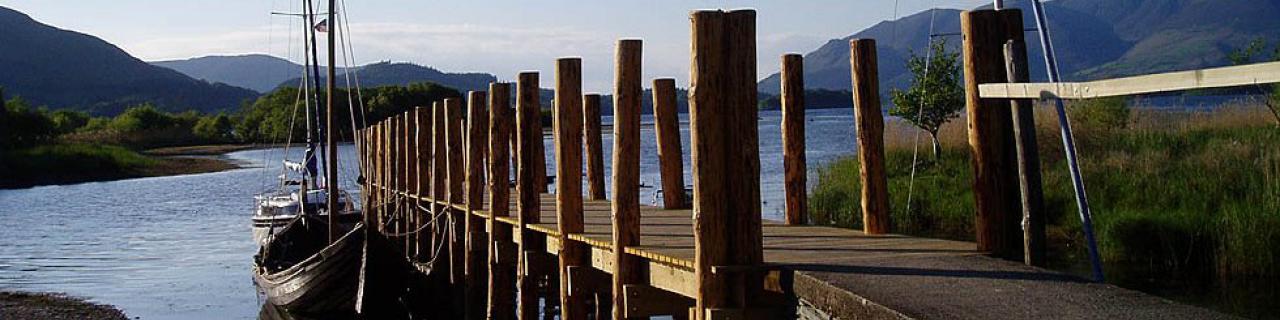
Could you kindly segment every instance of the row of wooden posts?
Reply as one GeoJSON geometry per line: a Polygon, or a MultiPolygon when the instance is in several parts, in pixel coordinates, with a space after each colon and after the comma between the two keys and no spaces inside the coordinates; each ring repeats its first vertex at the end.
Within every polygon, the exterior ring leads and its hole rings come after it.
{"type": "MultiPolygon", "coordinates": [[[[514,100],[508,83],[491,83],[488,92],[468,92],[466,99],[451,98],[389,118],[361,130],[361,151],[365,182],[366,223],[385,234],[402,235],[405,254],[423,268],[447,278],[458,291],[454,305],[463,306],[466,319],[537,319],[540,297],[559,307],[562,319],[585,319],[589,313],[617,319],[666,314],[681,318],[742,318],[752,309],[784,303],[765,291],[759,180],[760,170],[757,109],[755,11],[693,11],[689,103],[691,138],[693,199],[686,200],[674,78],[653,80],[653,109],[665,209],[692,209],[697,295],[669,297],[671,293],[642,286],[647,261],[625,250],[640,245],[640,187],[641,40],[626,39],[617,42],[613,113],[611,270],[591,270],[592,249],[577,236],[584,231],[583,200],[605,200],[604,160],[602,150],[601,95],[582,93],[580,57],[556,60],[552,133],[554,137],[556,232],[560,245],[556,262],[545,256],[547,243],[527,226],[540,222],[541,196],[548,189],[537,71],[517,75],[514,100]],[[607,284],[583,286],[591,276],[607,284]],[[507,208],[514,195],[515,213],[507,208]]],[[[970,136],[974,159],[978,249],[1008,255],[1021,210],[1018,174],[1019,153],[1034,155],[1034,148],[1014,150],[1013,128],[1025,129],[1026,115],[1018,111],[1019,126],[1013,126],[1008,101],[979,100],[973,88],[977,83],[1005,82],[1004,42],[1021,39],[1021,17],[1009,10],[964,13],[966,83],[969,88],[970,136]]],[[[866,234],[887,234],[890,224],[875,40],[851,40],[851,70],[862,184],[861,209],[866,234]]],[[[783,136],[787,224],[806,224],[803,58],[791,53],[782,57],[783,136]]],[[[1025,104],[1015,104],[1014,110],[1025,110],[1025,104]]]]}

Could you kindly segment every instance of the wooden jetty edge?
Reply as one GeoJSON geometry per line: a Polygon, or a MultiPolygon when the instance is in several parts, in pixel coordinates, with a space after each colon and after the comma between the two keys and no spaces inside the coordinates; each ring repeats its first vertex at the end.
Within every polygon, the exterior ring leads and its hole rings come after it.
{"type": "Polygon", "coordinates": [[[786,222],[760,219],[760,167],[756,97],[755,11],[693,11],[689,101],[693,197],[685,200],[674,104],[674,79],[655,80],[654,96],[664,191],[663,207],[639,205],[642,40],[618,40],[615,79],[611,197],[605,200],[599,95],[582,93],[582,59],[562,58],[555,63],[553,121],[556,186],[549,193],[537,72],[519,73],[516,84],[493,83],[487,92],[470,92],[465,100],[453,98],[365,127],[359,135],[370,143],[364,144],[366,221],[385,234],[415,234],[403,240],[405,256],[423,273],[451,289],[438,295],[449,299],[422,302],[456,309],[452,319],[535,319],[555,312],[563,319],[633,319],[664,315],[679,319],[1025,319],[1074,318],[1216,319],[1228,316],[1109,285],[1096,283],[1022,263],[1021,194],[1027,187],[1019,184],[1010,101],[978,97],[978,85],[1005,82],[1005,42],[1021,42],[1021,15],[1015,10],[967,12],[963,13],[968,88],[977,203],[978,243],[890,235],[874,40],[852,40],[851,66],[857,112],[858,145],[863,148],[861,180],[870,188],[861,194],[865,231],[805,225],[802,56],[783,57],[787,203],[786,222]]]}

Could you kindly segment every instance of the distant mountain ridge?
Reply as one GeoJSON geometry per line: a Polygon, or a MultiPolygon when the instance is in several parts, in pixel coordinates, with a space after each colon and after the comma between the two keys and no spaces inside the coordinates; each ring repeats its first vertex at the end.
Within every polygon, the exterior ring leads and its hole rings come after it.
{"type": "MultiPolygon", "coordinates": [[[[263,93],[269,92],[282,86],[297,86],[301,79],[302,66],[282,58],[261,54],[230,56],[208,56],[183,60],[157,61],[151,64],[173,69],[195,78],[247,88],[263,93]]],[[[412,63],[384,61],[357,67],[350,68],[359,79],[362,86],[367,87],[394,85],[405,85],[417,82],[432,82],[465,92],[472,90],[483,91],[487,89],[489,83],[497,81],[497,77],[487,73],[457,73],[445,72],[435,68],[412,63]]],[[[337,73],[339,77],[337,84],[343,87],[347,85],[345,75],[348,70],[339,67],[337,73]]],[[[321,80],[325,79],[322,73],[321,80]]]]}
{"type": "Polygon", "coordinates": [[[249,54],[229,56],[207,56],[182,60],[154,61],[151,64],[172,69],[192,77],[212,82],[218,82],[254,90],[261,93],[268,92],[277,87],[282,82],[299,76],[302,66],[288,60],[264,54],[249,54]]]}
{"type": "MultiPolygon", "coordinates": [[[[1226,54],[1256,38],[1280,40],[1280,0],[1055,0],[1044,3],[1064,80],[1078,81],[1228,65],[1226,54]]],[[[959,36],[959,10],[940,9],[922,12],[893,21],[886,21],[844,38],[832,40],[815,51],[806,54],[805,84],[813,89],[849,90],[850,81],[848,40],[859,38],[877,39],[882,93],[894,88],[904,88],[910,83],[910,75],[904,66],[911,52],[923,53],[926,47],[931,21],[935,26],[933,33],[943,35],[952,49],[958,51],[961,40],[959,36]]],[[[1039,40],[1035,33],[1027,32],[1032,77],[1043,80],[1045,74],[1039,40]]],[[[1009,5],[1023,10],[1024,26],[1034,30],[1035,22],[1027,1],[1012,1],[1009,5]]],[[[759,82],[760,92],[776,94],[779,90],[778,74],[774,74],[759,82]]]]}
{"type": "Polygon", "coordinates": [[[121,49],[96,37],[43,24],[20,12],[4,7],[0,7],[0,75],[0,86],[4,87],[5,97],[20,96],[34,105],[44,105],[54,109],[71,108],[98,114],[114,114],[131,105],[150,102],[165,110],[178,111],[193,109],[208,112],[235,110],[244,101],[256,97],[257,93],[247,89],[197,80],[175,71],[146,63],[130,55],[121,49]]]}
{"type": "MultiPolygon", "coordinates": [[[[417,82],[431,82],[458,90],[462,92],[473,91],[487,91],[490,83],[497,81],[497,77],[487,73],[446,73],[434,68],[406,62],[379,62],[355,68],[354,74],[362,87],[371,87],[395,85],[406,85],[417,82]]],[[[300,77],[295,77],[278,84],[276,86],[297,86],[300,81],[300,77]]],[[[337,84],[341,87],[347,87],[346,79],[343,74],[338,74],[337,84]]],[[[322,82],[325,75],[321,75],[322,82]]]]}

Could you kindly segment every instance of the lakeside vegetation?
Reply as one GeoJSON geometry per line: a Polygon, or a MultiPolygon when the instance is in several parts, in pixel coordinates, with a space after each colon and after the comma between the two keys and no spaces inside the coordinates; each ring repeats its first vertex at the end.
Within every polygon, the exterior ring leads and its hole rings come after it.
{"type": "MultiPolygon", "coordinates": [[[[1122,98],[1078,102],[1069,106],[1103,260],[1110,282],[1251,317],[1260,308],[1273,311],[1280,284],[1280,130],[1262,101],[1241,102],[1210,111],[1131,109],[1122,98]]],[[[894,233],[962,240],[973,240],[974,202],[971,189],[972,177],[964,118],[942,126],[939,136],[943,150],[936,159],[927,155],[927,136],[920,139],[919,157],[915,157],[916,130],[902,120],[889,122],[886,131],[886,161],[890,192],[892,229],[894,233]],[[911,164],[914,157],[918,165],[912,186],[911,164]]],[[[1055,115],[1040,107],[1036,115],[1052,268],[1088,275],[1084,241],[1055,115]]],[[[814,223],[860,229],[858,164],[855,158],[842,158],[819,168],[809,201],[814,223]]]]}
{"type": "MultiPolygon", "coordinates": [[[[36,185],[95,181],[136,177],[219,171],[236,167],[228,162],[206,157],[177,157],[185,154],[171,151],[191,149],[178,147],[237,144],[243,145],[284,143],[289,140],[300,143],[305,137],[303,112],[297,88],[282,88],[245,105],[236,113],[203,114],[193,111],[178,113],[165,112],[150,104],[133,105],[114,117],[93,117],[86,113],[67,110],[50,111],[46,108],[32,106],[21,97],[0,97],[4,105],[0,113],[0,188],[28,187],[36,185]],[[164,148],[163,152],[149,152],[157,148],[164,148]]],[[[449,97],[462,97],[458,91],[430,83],[362,89],[356,96],[364,99],[365,110],[356,114],[371,123],[411,108],[449,97]]],[[[340,141],[350,141],[353,122],[347,99],[339,99],[335,118],[340,141]]],[[[340,97],[346,97],[347,91],[334,92],[340,97]]]]}

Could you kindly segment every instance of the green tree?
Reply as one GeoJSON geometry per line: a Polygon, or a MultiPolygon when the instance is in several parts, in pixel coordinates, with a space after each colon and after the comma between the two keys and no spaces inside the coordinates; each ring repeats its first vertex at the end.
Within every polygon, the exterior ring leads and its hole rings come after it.
{"type": "Polygon", "coordinates": [[[140,131],[170,128],[178,124],[176,117],[159,110],[154,105],[148,104],[138,105],[127,109],[122,113],[114,118],[108,126],[108,128],[121,132],[135,132],[140,131]]]}
{"type": "Polygon", "coordinates": [[[73,132],[87,125],[89,121],[89,117],[88,114],[81,112],[69,110],[59,110],[52,112],[49,116],[57,133],[62,134],[73,132]]]}
{"type": "Polygon", "coordinates": [[[233,124],[229,116],[225,114],[219,114],[217,115],[205,116],[200,118],[193,127],[193,134],[197,137],[213,143],[224,143],[234,140],[233,129],[233,124]]]}
{"type": "Polygon", "coordinates": [[[890,92],[894,105],[889,111],[890,115],[899,117],[930,134],[935,160],[941,155],[941,148],[938,133],[942,125],[959,116],[959,111],[965,107],[960,66],[959,54],[946,50],[946,41],[942,40],[931,44],[931,54],[925,57],[912,53],[907,62],[907,66],[913,77],[911,86],[905,91],[895,89],[890,92]]]}
{"type": "Polygon", "coordinates": [[[0,144],[15,146],[25,146],[49,139],[56,135],[55,126],[44,111],[40,109],[32,108],[22,97],[14,97],[4,102],[3,113],[0,117],[0,144]]]}
{"type": "MultiPolygon", "coordinates": [[[[1228,60],[1234,65],[1240,65],[1256,63],[1269,58],[1260,56],[1266,51],[1267,44],[1265,40],[1261,38],[1257,38],[1249,43],[1246,47],[1238,49],[1228,54],[1228,60]]],[[[1270,84],[1272,85],[1259,85],[1260,89],[1266,92],[1267,96],[1263,99],[1266,106],[1272,114],[1276,122],[1277,126],[1280,126],[1280,85],[1270,84]]],[[[1280,43],[1271,52],[1270,61],[1280,61],[1280,43]]]]}

